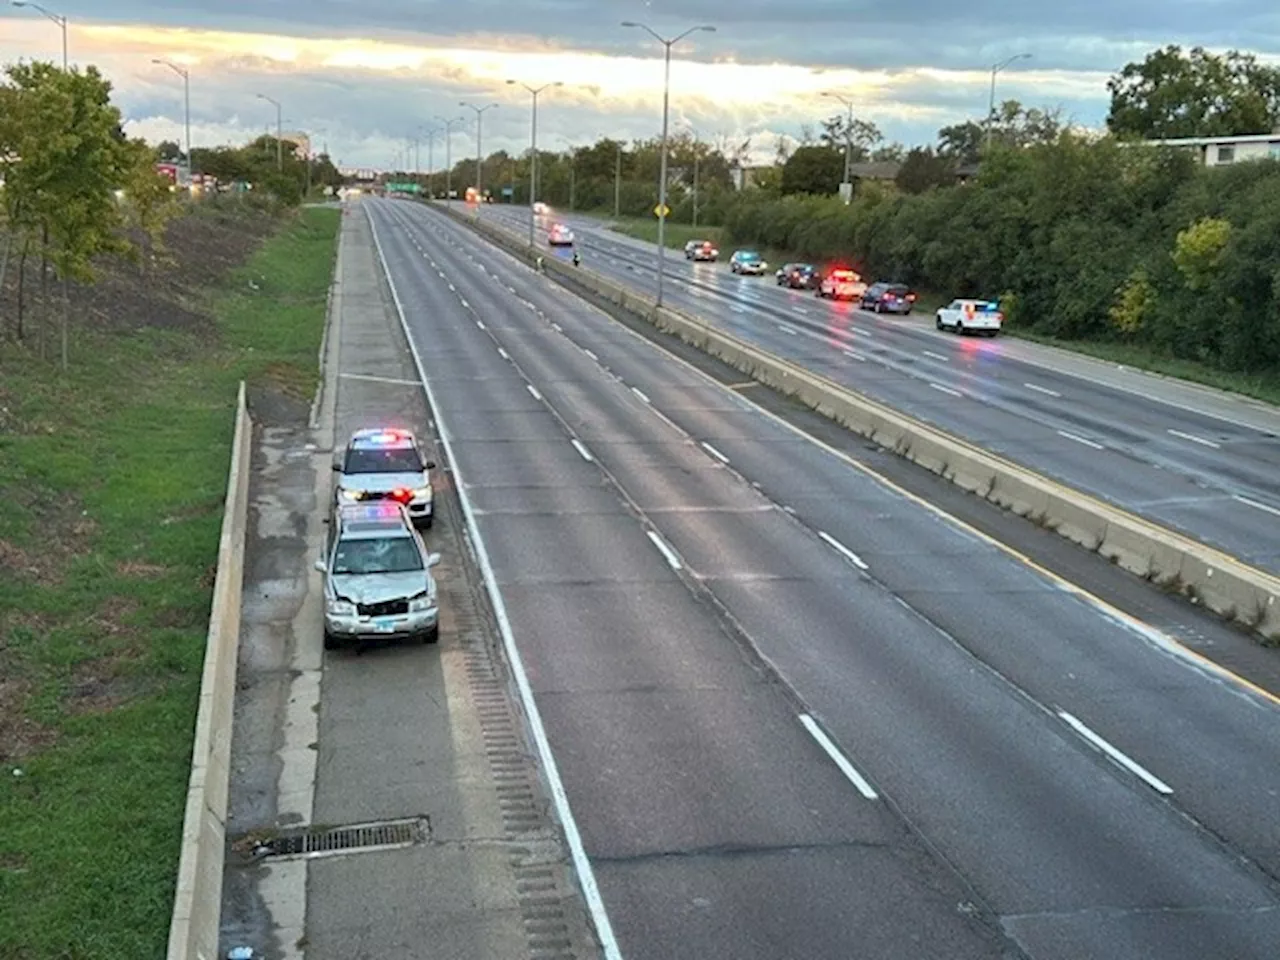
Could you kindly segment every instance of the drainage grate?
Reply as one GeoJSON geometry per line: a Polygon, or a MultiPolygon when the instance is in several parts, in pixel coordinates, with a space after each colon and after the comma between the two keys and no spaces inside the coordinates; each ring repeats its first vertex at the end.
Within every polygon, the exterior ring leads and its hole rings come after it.
{"type": "Polygon", "coordinates": [[[315,856],[333,853],[402,847],[422,843],[429,836],[429,819],[424,817],[410,819],[336,827],[314,827],[284,832],[255,842],[252,851],[253,858],[315,856]]]}

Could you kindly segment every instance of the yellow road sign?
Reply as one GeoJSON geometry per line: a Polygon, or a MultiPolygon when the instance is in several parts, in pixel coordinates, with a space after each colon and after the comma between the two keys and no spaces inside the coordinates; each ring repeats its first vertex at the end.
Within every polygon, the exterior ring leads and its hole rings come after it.
{"type": "Polygon", "coordinates": [[[664,205],[660,204],[654,207],[654,215],[662,219],[670,215],[670,208],[664,205]]]}

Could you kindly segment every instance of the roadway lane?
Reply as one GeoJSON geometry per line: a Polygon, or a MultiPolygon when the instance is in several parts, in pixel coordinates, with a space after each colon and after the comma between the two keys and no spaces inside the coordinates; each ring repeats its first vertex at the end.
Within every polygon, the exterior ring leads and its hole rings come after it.
{"type": "MultiPolygon", "coordinates": [[[[576,451],[557,416],[497,349],[498,340],[523,353],[551,331],[535,328],[515,299],[482,311],[487,327],[481,330],[467,305],[488,285],[441,279],[387,203],[369,202],[371,212],[436,400],[435,416],[448,434],[466,494],[471,498],[515,636],[625,957],[837,957],[856,941],[872,956],[893,957],[907,944],[929,956],[1000,957],[1000,937],[977,916],[955,910],[968,894],[884,805],[864,800],[804,729],[786,695],[729,635],[713,608],[691,591],[648,536],[644,521],[598,466],[576,451]]],[[[679,438],[657,432],[657,423],[633,442],[634,471],[660,490],[674,482],[645,463],[647,456],[678,456],[679,438]]],[[[613,383],[598,369],[574,388],[597,392],[613,383]]],[[[678,487],[667,495],[685,501],[678,487]]]]}
{"type": "MultiPolygon", "coordinates": [[[[928,327],[929,318],[884,317],[775,286],[773,279],[732,276],[724,264],[690,264],[678,252],[668,260],[668,300],[673,307],[700,314],[733,333],[1000,454],[1212,544],[1261,567],[1280,573],[1280,439],[1280,414],[1257,403],[1230,408],[1205,391],[1139,375],[1096,378],[1097,366],[1042,348],[1040,362],[1029,362],[1023,354],[1035,345],[940,334],[928,327]]],[[[579,218],[573,223],[589,267],[646,293],[653,290],[656,255],[652,246],[615,235],[579,218]]],[[[520,230],[522,213],[491,207],[483,215],[520,230]]]]}
{"type": "MultiPolygon", "coordinates": [[[[681,565],[693,595],[722,610],[800,699],[821,716],[841,746],[899,813],[973,885],[977,901],[995,911],[1007,931],[1034,957],[1267,956],[1280,930],[1270,878],[1279,867],[1272,803],[1280,784],[1276,707],[1200,672],[1080,596],[1026,568],[796,435],[522,267],[424,208],[405,205],[392,214],[439,273],[448,278],[572,437],[658,531],[681,565]],[[1122,761],[1141,765],[1124,771],[1096,750],[1101,741],[1122,761]]],[[[565,782],[585,798],[579,817],[592,824],[599,808],[618,804],[589,761],[595,738],[609,747],[600,762],[613,771],[621,751],[608,724],[552,741],[590,771],[579,781],[568,762],[565,782]]],[[[661,917],[644,897],[627,901],[626,916],[661,917]]],[[[662,826],[620,816],[604,819],[614,831],[662,826]]],[[[635,879],[604,888],[615,897],[635,896],[635,879]]],[[[641,757],[661,770],[672,761],[661,752],[641,757]]],[[[592,855],[610,861],[601,876],[616,876],[608,846],[592,855]]],[[[667,878],[641,882],[657,896],[667,878]]]]}

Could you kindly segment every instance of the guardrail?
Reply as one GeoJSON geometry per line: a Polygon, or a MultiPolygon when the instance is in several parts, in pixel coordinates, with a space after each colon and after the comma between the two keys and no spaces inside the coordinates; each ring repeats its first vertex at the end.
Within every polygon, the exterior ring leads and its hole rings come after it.
{"type": "Polygon", "coordinates": [[[252,425],[248,411],[245,384],[240,382],[231,457],[202,676],[174,902],[166,960],[215,960],[218,954],[225,829],[229,791],[230,761],[248,507],[252,425]]]}
{"type": "MultiPolygon", "coordinates": [[[[1003,508],[1051,530],[1164,589],[1180,593],[1206,609],[1273,642],[1280,641],[1280,579],[1188,536],[1158,525],[990,453],[934,427],[900,413],[852,389],[767,352],[689,314],[656,305],[653,301],[584,267],[565,266],[553,257],[544,257],[544,272],[566,287],[584,289],[717,358],[759,382],[797,400],[851,430],[1003,508]]],[[[526,262],[532,260],[527,240],[486,220],[433,203],[437,210],[468,226],[526,262]]]]}

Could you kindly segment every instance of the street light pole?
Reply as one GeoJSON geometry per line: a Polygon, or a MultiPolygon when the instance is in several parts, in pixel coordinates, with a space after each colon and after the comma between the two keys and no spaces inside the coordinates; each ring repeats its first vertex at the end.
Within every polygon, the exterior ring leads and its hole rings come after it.
{"type": "Polygon", "coordinates": [[[995,109],[995,95],[997,74],[1018,60],[1031,59],[1033,54],[1027,53],[1020,53],[992,65],[990,86],[989,105],[985,143],[986,151],[990,150],[992,138],[995,109]]]}
{"type": "Polygon", "coordinates": [[[701,25],[692,27],[673,38],[666,39],[644,24],[625,20],[621,25],[626,28],[637,28],[646,31],[665,47],[664,68],[664,85],[660,169],[659,199],[657,212],[658,218],[658,243],[657,304],[660,308],[663,303],[665,268],[665,236],[667,185],[669,116],[671,50],[674,45],[694,32],[715,32],[715,26],[701,25]]]}
{"type": "Polygon", "coordinates": [[[535,209],[537,194],[537,165],[538,161],[537,144],[537,123],[538,115],[537,111],[539,94],[550,87],[561,87],[564,83],[557,81],[535,88],[517,81],[509,79],[507,85],[520,85],[531,94],[532,102],[531,137],[530,182],[529,204],[530,208],[529,231],[529,244],[531,251],[536,243],[536,216],[535,209]]]}
{"type": "Polygon", "coordinates": [[[460,101],[460,106],[467,107],[476,112],[476,139],[477,145],[476,168],[476,188],[477,192],[476,217],[479,217],[481,206],[483,202],[482,173],[482,119],[483,113],[490,109],[498,107],[499,103],[491,103],[479,108],[464,101],[460,101]]]}
{"type": "Polygon", "coordinates": [[[686,120],[685,122],[694,137],[693,146],[693,173],[692,196],[692,227],[696,229],[698,220],[699,165],[700,137],[698,130],[686,120]]]}
{"type": "Polygon", "coordinates": [[[445,135],[446,161],[446,204],[451,206],[453,193],[451,184],[452,176],[451,143],[453,125],[465,122],[465,117],[459,117],[451,120],[437,116],[436,120],[444,125],[445,135]]]}
{"type": "Polygon", "coordinates": [[[12,0],[12,6],[19,8],[32,8],[60,27],[62,43],[62,63],[64,72],[68,70],[68,17],[53,13],[41,5],[30,0],[12,0]]]}
{"type": "Polygon", "coordinates": [[[424,125],[418,128],[419,134],[426,137],[428,146],[427,188],[428,194],[430,199],[434,199],[434,192],[433,188],[434,182],[434,142],[435,138],[439,132],[438,128],[428,128],[424,125]]]}
{"type": "Polygon", "coordinates": [[[280,102],[268,96],[261,94],[256,94],[257,97],[274,105],[277,113],[276,138],[277,167],[282,173],[283,167],[282,138],[282,110],[280,102]]]}
{"type": "Polygon", "coordinates": [[[839,94],[823,91],[822,96],[830,97],[839,101],[847,107],[847,115],[845,133],[845,162],[843,182],[848,188],[848,193],[845,198],[845,203],[850,204],[852,197],[852,181],[851,177],[852,165],[852,139],[853,105],[851,100],[839,94]]]}
{"type": "Polygon", "coordinates": [[[183,79],[184,87],[184,115],[185,137],[185,150],[189,179],[194,170],[191,140],[189,70],[164,59],[152,59],[153,64],[166,66],[177,74],[183,79]]]}
{"type": "Polygon", "coordinates": [[[621,177],[622,155],[622,146],[619,142],[617,150],[615,168],[614,214],[615,218],[620,218],[620,193],[621,177]]]}
{"type": "Polygon", "coordinates": [[[576,204],[576,157],[577,145],[566,137],[559,138],[570,148],[570,172],[569,205],[570,211],[574,211],[576,204]]]}

